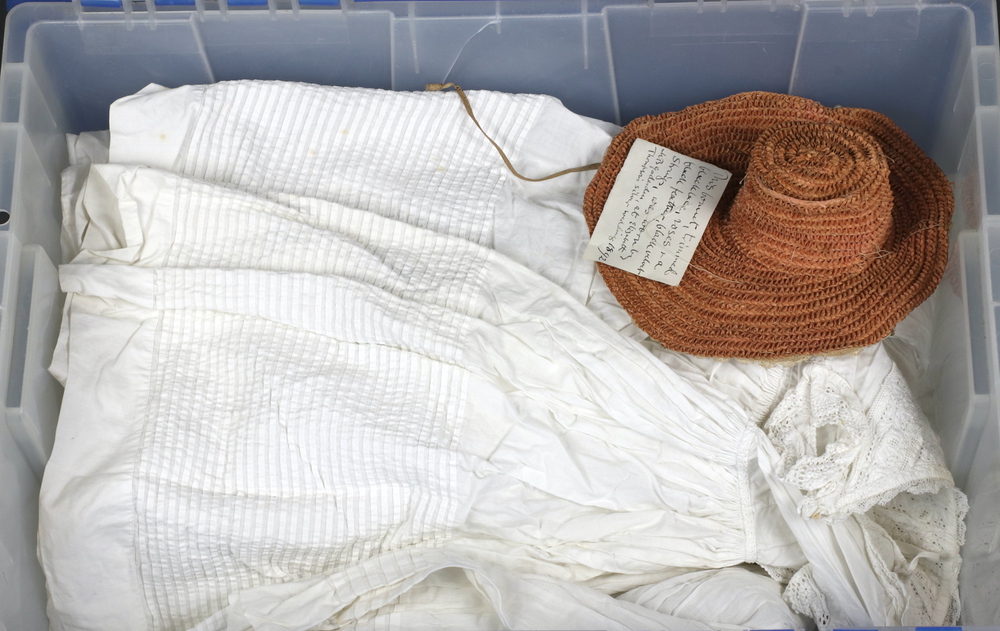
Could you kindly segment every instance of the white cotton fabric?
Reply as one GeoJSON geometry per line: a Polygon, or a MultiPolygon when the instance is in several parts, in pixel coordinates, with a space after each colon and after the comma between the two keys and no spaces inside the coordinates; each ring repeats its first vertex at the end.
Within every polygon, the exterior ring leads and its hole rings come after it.
{"type": "MultiPolygon", "coordinates": [[[[39,552],[49,580],[52,626],[65,629],[512,628],[798,628],[812,616],[822,627],[953,622],[965,498],[953,487],[935,439],[893,361],[880,344],[852,357],[820,358],[789,368],[704,360],[659,350],[633,327],[581,253],[587,233],[579,208],[587,175],[530,185],[509,180],[498,157],[466,117],[455,95],[406,94],[274,83],[244,82],[169,90],[153,87],[112,107],[110,165],[95,150],[66,176],[64,245],[76,257],[60,271],[68,307],[52,370],[67,385],[56,445],[42,485],[39,552]],[[745,570],[747,562],[762,565],[771,577],[745,570]]],[[[545,172],[597,160],[610,138],[605,128],[570,113],[548,97],[471,93],[478,117],[524,172],[545,172]]]]}
{"type": "MultiPolygon", "coordinates": [[[[466,242],[324,203],[317,213],[342,226],[339,231],[307,230],[275,241],[281,222],[228,216],[220,194],[211,213],[185,247],[160,248],[150,239],[107,253],[120,258],[139,251],[158,267],[85,264],[99,255],[90,248],[62,272],[63,287],[78,300],[126,301],[156,313],[157,354],[171,359],[147,361],[172,367],[172,375],[136,375],[136,384],[184,378],[148,395],[158,407],[142,428],[158,456],[142,477],[170,478],[148,492],[156,511],[177,512],[209,529],[204,542],[177,540],[154,519],[138,538],[150,557],[216,551],[222,532],[212,532],[213,515],[197,516],[202,496],[173,495],[174,485],[225,495],[225,488],[177,481],[167,472],[203,476],[208,463],[178,467],[165,451],[185,461],[199,445],[226,445],[227,458],[256,459],[262,437],[252,432],[243,447],[214,433],[224,431],[226,411],[234,406],[247,411],[240,424],[262,425],[286,405],[296,409],[301,433],[334,414],[348,425],[377,428],[399,418],[385,436],[376,429],[369,450],[341,437],[316,440],[343,472],[377,467],[372,481],[359,480],[343,491],[362,496],[342,509],[341,519],[359,519],[367,505],[383,503],[381,520],[344,524],[344,542],[324,534],[328,564],[308,566],[305,575],[324,572],[387,550],[442,540],[482,540],[478,547],[499,555],[517,556],[559,579],[578,583],[605,574],[644,574],[670,567],[723,567],[764,556],[774,566],[799,562],[791,540],[757,542],[755,528],[771,536],[782,523],[774,507],[754,514],[745,470],[754,426],[680,382],[666,391],[673,374],[634,345],[616,349],[617,335],[555,286],[495,253],[466,242]],[[242,357],[268,357],[266,349],[284,349],[280,379],[294,381],[299,369],[310,375],[308,404],[296,403],[302,392],[267,385],[269,363],[262,360],[263,375],[239,377],[265,391],[268,405],[226,383],[231,375],[243,375],[242,357]],[[300,248],[307,253],[302,272],[233,269],[222,240],[224,226],[252,226],[229,249],[267,268],[300,248]],[[364,496],[365,485],[384,486],[382,467],[424,482],[395,491],[414,506],[414,514],[395,514],[395,496],[364,496]],[[335,400],[356,391],[366,396],[352,408],[326,409],[315,401],[335,400]],[[198,414],[164,407],[181,390],[198,414]],[[412,451],[422,434],[435,446],[427,455],[412,451]],[[407,261],[407,275],[392,274],[388,258],[407,261]],[[347,371],[349,376],[324,377],[324,362],[347,371]],[[686,426],[661,428],[667,418],[687,418],[686,426]],[[216,258],[218,268],[204,268],[204,255],[216,258]],[[421,491],[432,495],[425,508],[419,500],[421,491]],[[365,384],[385,384],[374,396],[365,384]],[[160,267],[168,250],[174,266],[160,267]],[[397,540],[379,541],[389,532],[399,533],[397,540]],[[194,334],[198,349],[187,349],[194,334]]],[[[122,223],[165,236],[188,232],[166,212],[187,205],[159,194],[163,211],[122,223]]],[[[275,496],[319,493],[322,468],[291,488],[270,491],[275,496]]],[[[250,468],[252,490],[273,484],[268,469],[297,466],[267,461],[250,468]]],[[[104,349],[115,357],[148,353],[149,340],[133,335],[125,347],[104,349]]],[[[181,575],[150,573],[145,583],[177,587],[181,575]]],[[[282,459],[294,445],[278,446],[278,431],[266,456],[282,459]]],[[[204,559],[183,557],[175,563],[183,576],[204,559]]],[[[236,514],[217,521],[216,528],[231,529],[236,514]]],[[[252,529],[245,535],[252,541],[267,534],[252,529]]],[[[127,507],[93,507],[116,513],[127,507]]],[[[238,480],[230,493],[243,494],[238,480]]],[[[153,591],[148,599],[170,599],[153,591]]]]}
{"type": "MultiPolygon", "coordinates": [[[[660,611],[697,618],[705,608],[707,603],[711,603],[719,622],[754,629],[776,628],[776,621],[786,617],[787,604],[782,599],[782,586],[762,572],[747,567],[739,566],[720,569],[685,572],[660,582],[642,586],[620,595],[618,599],[641,605],[655,611],[660,611]]],[[[790,628],[806,628],[809,623],[804,618],[790,621],[790,628]]]]}
{"type": "Polygon", "coordinates": [[[82,195],[87,183],[87,176],[91,164],[103,164],[109,161],[109,153],[110,133],[106,131],[84,133],[79,135],[69,134],[67,138],[67,148],[71,165],[61,174],[61,204],[63,211],[63,219],[61,241],[63,260],[71,261],[78,253],[83,231],[88,222],[82,206],[82,195]]]}

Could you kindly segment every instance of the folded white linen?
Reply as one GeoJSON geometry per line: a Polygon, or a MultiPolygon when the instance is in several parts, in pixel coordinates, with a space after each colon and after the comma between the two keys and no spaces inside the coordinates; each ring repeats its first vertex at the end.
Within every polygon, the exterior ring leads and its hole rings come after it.
{"type": "Polygon", "coordinates": [[[804,619],[789,618],[786,604],[782,598],[782,586],[768,576],[745,567],[732,567],[720,569],[687,572],[663,581],[636,588],[619,596],[619,600],[626,600],[659,612],[668,612],[674,615],[698,618],[700,612],[708,610],[715,612],[716,625],[731,624],[743,629],[758,629],[807,628],[810,624],[804,619]]]}
{"type": "MultiPolygon", "coordinates": [[[[109,162],[150,166],[233,187],[279,201],[284,193],[332,201],[490,246],[496,206],[510,204],[514,194],[523,199],[525,189],[578,198],[591,174],[576,174],[542,183],[513,183],[498,154],[471,121],[455,93],[418,93],[327,87],[295,83],[240,81],[168,90],[155,85],[111,105],[109,162]]],[[[555,98],[536,95],[517,95],[469,90],[468,97],[481,125],[525,173],[546,174],[560,169],[599,161],[610,138],[606,126],[568,112],[555,98]]],[[[575,259],[550,261],[556,265],[581,265],[575,259]]],[[[544,251],[546,240],[536,239],[544,251]]]]}
{"type": "MultiPolygon", "coordinates": [[[[285,567],[242,574],[238,568],[258,568],[260,558],[214,559],[223,536],[240,549],[279,532],[231,532],[234,521],[256,511],[245,499],[267,490],[268,510],[307,539],[317,537],[299,522],[324,522],[303,504],[279,508],[279,498],[313,495],[327,484],[316,459],[330,458],[341,474],[375,469],[375,487],[388,471],[413,467],[414,431],[435,437],[431,470],[450,472],[452,484],[418,470],[403,477],[420,482],[397,492],[419,507],[426,494],[445,504],[429,520],[427,507],[400,514],[393,498],[376,495],[329,512],[350,520],[372,503],[386,512],[343,527],[357,537],[340,542],[326,534],[321,552],[294,538],[267,552],[267,558],[326,556],[328,563],[297,568],[301,576],[324,573],[403,546],[445,540],[475,547],[557,581],[582,582],[606,574],[645,574],[672,567],[721,567],[746,562],[796,569],[805,564],[763,477],[749,463],[767,439],[739,408],[707,384],[681,378],[637,344],[617,334],[565,292],[503,256],[465,241],[327,202],[294,199],[290,207],[149,168],[94,166],[95,178],[107,178],[87,191],[118,189],[119,203],[96,204],[117,217],[89,241],[74,264],[62,268],[62,283],[76,300],[125,301],[151,311],[159,342],[133,334],[126,345],[87,353],[107,373],[120,358],[141,354],[136,363],[170,368],[170,375],[135,373],[125,391],[148,392],[147,380],[163,389],[150,398],[189,401],[174,417],[163,407],[135,415],[157,464],[142,476],[159,482],[154,493],[139,541],[154,548],[140,555],[161,560],[183,552],[170,565],[183,571],[143,576],[147,600],[169,602],[177,591],[192,599],[208,586],[191,581],[192,567],[212,567],[217,598],[236,588],[294,575],[285,567]],[[197,476],[219,468],[193,459],[196,455],[257,464],[239,469],[253,486],[243,491],[237,481],[214,488],[202,477],[177,482],[171,471],[197,476]],[[386,435],[375,433],[368,451],[341,437],[322,439],[316,432],[332,416],[345,427],[393,427],[386,435]],[[157,513],[176,515],[204,538],[178,539],[157,513]],[[363,392],[378,383],[377,395],[349,407],[329,408],[317,403],[363,392]],[[320,370],[312,354],[327,362],[341,348],[375,347],[371,355],[344,356],[320,370]],[[282,490],[267,474],[273,469],[307,486],[282,490]],[[264,435],[252,431],[243,447],[231,436],[268,423],[282,427],[264,435]],[[202,512],[206,493],[222,504],[227,517],[202,512]],[[325,451],[286,462],[287,455],[322,443],[325,451]],[[233,378],[267,394],[234,390],[233,378]],[[345,369],[366,378],[357,382],[339,373],[345,369]],[[433,379],[413,382],[412,369],[433,379]],[[386,409],[386,401],[406,402],[403,408],[386,409]],[[304,369],[307,391],[294,377],[304,369]],[[235,422],[226,439],[215,433],[235,422]],[[250,375],[240,365],[255,357],[250,375]],[[458,452],[441,451],[440,440],[458,452]]],[[[853,371],[857,358],[831,358],[805,365],[804,373],[841,379],[849,391],[900,394],[901,381],[872,386],[876,371],[853,371]]],[[[795,420],[812,419],[810,401],[785,394],[768,423],[785,407],[795,420]]],[[[912,469],[912,484],[947,483],[947,471],[912,469]]],[[[808,441],[814,426],[787,426],[784,447],[790,435],[808,441]]],[[[374,482],[361,476],[348,488],[353,495],[374,482]]],[[[194,611],[206,616],[224,603],[216,600],[194,611]]],[[[131,510],[127,505],[98,507],[109,514],[131,510]]],[[[891,371],[893,363],[881,352],[881,368],[891,371]]],[[[902,420],[920,425],[915,409],[902,420]]],[[[795,392],[812,382],[799,376],[795,392]]],[[[932,447],[934,437],[915,433],[932,447]]],[[[865,395],[869,408],[879,396],[865,395]]]]}
{"type": "Polygon", "coordinates": [[[70,165],[61,175],[61,206],[63,210],[63,217],[61,239],[63,261],[71,261],[78,253],[82,237],[82,233],[89,220],[84,213],[82,205],[82,194],[87,182],[87,176],[91,164],[103,164],[108,162],[110,135],[108,131],[67,135],[67,146],[70,165]]]}
{"type": "MultiPolygon", "coordinates": [[[[793,579],[792,603],[829,625],[858,620],[946,620],[953,602],[963,498],[941,492],[873,508],[848,500],[811,514],[810,498],[781,467],[792,447],[815,446],[821,419],[842,425],[830,446],[879,435],[882,419],[872,401],[908,396],[877,346],[848,365],[838,358],[796,366],[737,370],[734,363],[717,363],[706,372],[693,360],[653,355],[595,318],[594,312],[633,334],[592,267],[575,257],[587,234],[578,210],[581,180],[530,186],[508,181],[488,146],[481,147],[480,165],[450,183],[464,193],[462,177],[478,182],[486,210],[463,213],[451,197],[408,181],[438,177],[427,167],[399,176],[385,160],[390,186],[414,194],[362,195],[297,172],[277,184],[264,166],[292,155],[277,140],[283,134],[304,143],[303,110],[261,121],[231,100],[257,90],[271,106],[289,92],[269,84],[238,85],[236,90],[152,91],[119,105],[165,115],[178,98],[184,105],[162,152],[140,129],[131,136],[131,154],[174,155],[174,169],[194,166],[258,196],[148,169],[97,166],[81,200],[83,252],[62,274],[71,298],[61,362],[69,379],[63,417],[83,415],[60,426],[60,461],[47,476],[43,507],[52,537],[41,549],[48,573],[71,567],[53,600],[54,619],[98,627],[151,628],[184,626],[204,617],[207,629],[267,620],[295,628],[296,615],[366,626],[448,618],[458,624],[545,626],[564,612],[572,626],[741,626],[740,613],[698,610],[686,600],[663,597],[657,614],[617,603],[591,588],[645,584],[676,566],[713,567],[754,561],[793,579]],[[365,574],[369,559],[397,559],[402,552],[423,560],[408,588],[358,617],[315,585],[345,575],[373,603],[407,574],[365,574]],[[817,417],[798,392],[831,373],[844,381],[852,415],[817,417]],[[260,154],[225,149],[205,163],[191,147],[204,133],[264,148],[260,154]],[[784,406],[794,439],[775,446],[758,426],[784,406]],[[87,602],[99,581],[110,579],[126,596],[113,614],[110,600],[87,602]],[[860,567],[831,564],[827,581],[816,582],[812,567],[830,554],[860,561],[860,567]],[[475,590],[434,607],[434,580],[475,590]],[[857,539],[829,537],[839,527],[884,543],[859,552],[857,539]],[[508,608],[526,593],[546,594],[515,615],[508,608]],[[100,418],[98,412],[112,395],[123,412],[100,418]],[[423,546],[444,547],[448,561],[430,561],[423,546]],[[87,567],[89,557],[114,558],[114,567],[87,567]],[[913,521],[931,507],[941,522],[913,521]],[[93,518],[84,525],[59,520],[67,514],[93,518]],[[871,593],[839,589],[854,579],[871,593]],[[316,190],[339,204],[301,197],[316,190]],[[509,257],[469,244],[469,239],[494,247],[509,257]],[[857,414],[872,416],[864,434],[857,414]],[[465,567],[460,578],[438,570],[465,567]],[[104,554],[102,536],[117,538],[104,554]],[[101,345],[100,328],[115,329],[101,345]]],[[[543,98],[516,150],[551,171],[601,148],[603,131],[543,98]],[[584,128],[573,150],[529,142],[557,131],[584,128]]],[[[918,440],[889,445],[907,457],[926,451],[931,466],[940,458],[915,407],[895,420],[918,440]]],[[[322,164],[345,181],[377,176],[358,159],[361,142],[322,164]]],[[[686,580],[704,593],[742,583],[750,603],[762,577],[726,574],[723,581],[692,573],[686,580]]],[[[348,91],[343,103],[313,86],[296,86],[329,109],[373,106],[369,91],[348,91]]],[[[928,465],[892,489],[931,490],[951,484],[947,472],[928,465]]],[[[826,495],[842,500],[858,489],[850,476],[826,495]]],[[[775,616],[793,627],[796,618],[762,594],[775,616]]],[[[367,117],[367,134],[387,134],[367,117]]],[[[535,97],[511,97],[514,110],[535,97]]],[[[424,106],[402,100],[420,119],[424,106]]]]}
{"type": "MultiPolygon", "coordinates": [[[[561,372],[570,387],[562,393],[539,390],[505,396],[502,389],[510,353],[473,362],[473,356],[495,344],[529,353],[509,331],[399,300],[358,282],[309,275],[218,270],[124,270],[76,265],[64,269],[63,282],[79,299],[71,320],[69,385],[80,382],[74,370],[104,374],[103,388],[90,394],[67,389],[68,410],[80,410],[79,398],[103,397],[108,388],[137,394],[124,431],[138,449],[92,443],[46,475],[45,522],[51,533],[79,527],[47,519],[51,513],[134,515],[137,532],[124,531],[123,548],[135,541],[139,581],[125,574],[119,589],[133,593],[139,585],[157,623],[181,627],[213,612],[229,592],[290,577],[319,574],[356,563],[374,553],[453,538],[493,539],[488,549],[544,567],[556,578],[577,581],[605,572],[632,573],[673,565],[733,564],[746,558],[737,468],[699,450],[724,450],[726,462],[740,456],[740,430],[719,428],[714,444],[689,445],[693,427],[668,438],[647,413],[614,423],[606,403],[581,401],[571,365],[561,372]],[[77,359],[75,327],[87,298],[126,300],[158,309],[122,346],[105,345],[77,359]],[[113,487],[121,487],[117,506],[94,499],[113,487]],[[552,425],[559,422],[579,425],[573,431],[552,425]]],[[[48,546],[56,559],[108,544],[106,533],[88,541],[66,537],[72,549],[48,546]]],[[[122,325],[104,312],[104,321],[82,320],[90,332],[110,341],[122,325]]],[[[69,574],[83,594],[100,584],[112,587],[108,573],[69,574]]],[[[99,419],[87,418],[90,432],[101,442],[106,431],[99,419]]],[[[536,356],[549,371],[556,357],[536,356]]]]}

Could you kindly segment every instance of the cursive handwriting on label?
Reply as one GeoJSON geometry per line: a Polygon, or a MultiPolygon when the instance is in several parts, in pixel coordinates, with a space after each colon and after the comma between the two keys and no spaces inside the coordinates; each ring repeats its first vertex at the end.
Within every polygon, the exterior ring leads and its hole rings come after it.
{"type": "Polygon", "coordinates": [[[673,285],[679,284],[709,221],[731,177],[730,172],[638,138],[633,144],[608,197],[584,256],[647,278],[673,285]]]}

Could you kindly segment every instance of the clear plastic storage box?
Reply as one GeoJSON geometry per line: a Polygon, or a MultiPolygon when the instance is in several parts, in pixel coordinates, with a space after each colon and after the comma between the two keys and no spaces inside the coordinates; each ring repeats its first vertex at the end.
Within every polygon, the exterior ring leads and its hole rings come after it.
{"type": "Polygon", "coordinates": [[[937,298],[933,362],[938,379],[932,419],[959,485],[969,494],[971,504],[962,576],[963,625],[1000,626],[1000,341],[1000,119],[996,9],[993,0],[924,3],[918,0],[727,0],[668,2],[645,0],[474,0],[470,1],[198,0],[137,1],[77,0],[72,3],[26,3],[13,8],[8,18],[0,79],[0,219],[10,218],[0,229],[0,391],[4,418],[0,425],[0,631],[31,631],[46,628],[44,579],[36,558],[37,492],[57,420],[62,391],[46,371],[62,311],[55,267],[60,263],[59,173],[68,165],[65,133],[106,128],[110,103],[153,82],[168,86],[248,78],[294,80],[325,84],[421,91],[426,83],[453,81],[467,88],[552,94],[579,113],[620,123],[748,90],[788,92],[836,105],[872,108],[891,116],[949,174],[956,196],[951,259],[937,298]]]}

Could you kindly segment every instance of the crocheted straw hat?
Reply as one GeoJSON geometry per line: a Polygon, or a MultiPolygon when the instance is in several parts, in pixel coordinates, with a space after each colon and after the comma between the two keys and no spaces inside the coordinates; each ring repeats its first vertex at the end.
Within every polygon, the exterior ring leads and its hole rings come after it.
{"type": "Polygon", "coordinates": [[[828,108],[806,98],[754,91],[690,107],[682,111],[636,119],[615,136],[585,196],[584,211],[591,233],[634,139],[641,138],[733,172],[730,184],[713,216],[679,286],[670,286],[599,263],[608,287],[642,330],[668,348],[701,356],[781,360],[859,348],[877,342],[936,288],[946,265],[953,196],[945,175],[890,118],[865,109],[828,108]]]}

